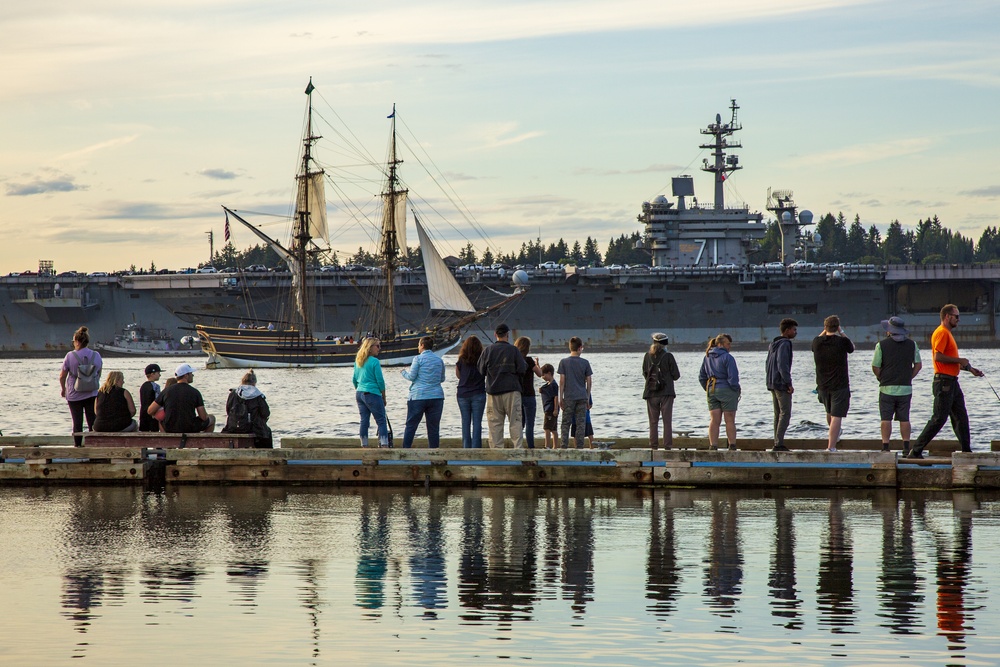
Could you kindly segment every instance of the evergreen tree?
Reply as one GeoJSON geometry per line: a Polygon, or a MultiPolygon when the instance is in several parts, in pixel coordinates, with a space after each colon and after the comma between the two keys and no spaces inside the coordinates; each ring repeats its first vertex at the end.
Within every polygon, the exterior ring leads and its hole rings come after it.
{"type": "Polygon", "coordinates": [[[856,262],[865,254],[867,242],[867,234],[861,223],[859,214],[856,216],[847,233],[846,242],[844,253],[845,261],[852,262],[856,262]]]}
{"type": "Polygon", "coordinates": [[[496,263],[494,256],[491,250],[487,248],[484,253],[482,259],[482,264],[485,266],[489,266],[496,263]]]}
{"type": "Polygon", "coordinates": [[[477,255],[470,241],[460,252],[458,257],[462,264],[477,264],[477,255]]]}
{"type": "Polygon", "coordinates": [[[573,264],[578,265],[583,265],[584,257],[580,241],[575,241],[569,254],[569,258],[573,264]]]}
{"type": "Polygon", "coordinates": [[[588,236],[584,245],[583,254],[583,261],[586,265],[593,266],[599,265],[601,262],[601,254],[596,240],[589,236],[588,236]]]}

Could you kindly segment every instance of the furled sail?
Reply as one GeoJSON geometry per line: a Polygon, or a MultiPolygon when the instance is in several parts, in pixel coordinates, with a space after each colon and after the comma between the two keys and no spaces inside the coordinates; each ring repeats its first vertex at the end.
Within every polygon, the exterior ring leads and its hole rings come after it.
{"type": "Polygon", "coordinates": [[[325,173],[321,171],[316,171],[299,177],[297,200],[297,214],[304,211],[309,211],[309,233],[312,238],[317,241],[321,239],[325,247],[329,247],[329,238],[325,197],[324,179],[325,173]]]}
{"type": "Polygon", "coordinates": [[[415,223],[428,286],[430,306],[431,310],[440,310],[460,312],[475,312],[476,309],[466,295],[444,262],[425,231],[419,221],[415,217],[415,223]]]}
{"type": "Polygon", "coordinates": [[[406,216],[407,190],[387,193],[383,195],[384,201],[382,227],[384,233],[394,231],[401,256],[406,256],[406,216]]]}

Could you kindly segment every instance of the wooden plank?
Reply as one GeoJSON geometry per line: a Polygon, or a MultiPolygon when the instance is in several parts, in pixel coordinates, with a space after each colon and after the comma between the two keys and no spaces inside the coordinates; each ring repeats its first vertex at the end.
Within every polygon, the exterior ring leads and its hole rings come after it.
{"type": "Polygon", "coordinates": [[[105,433],[89,432],[84,434],[84,444],[89,447],[142,447],[162,449],[187,448],[253,448],[254,438],[252,434],[206,433],[181,434],[163,433],[105,433]]]}
{"type": "Polygon", "coordinates": [[[123,464],[99,463],[49,463],[37,465],[10,463],[0,463],[0,480],[6,481],[39,482],[65,481],[70,482],[120,482],[143,481],[157,463],[148,461],[123,464]]]}
{"type": "Polygon", "coordinates": [[[132,459],[144,459],[147,455],[147,449],[139,447],[71,447],[4,447],[0,452],[3,459],[27,459],[47,461],[56,458],[72,458],[105,459],[119,458],[132,459]]]}
{"type": "Polygon", "coordinates": [[[315,448],[298,449],[281,448],[274,450],[210,450],[176,449],[165,452],[167,460],[176,461],[188,459],[234,461],[245,461],[256,457],[274,460],[332,460],[343,459],[372,461],[405,461],[442,463],[448,461],[503,461],[518,462],[522,461],[542,463],[547,462],[621,462],[640,463],[650,460],[651,454],[649,450],[561,450],[528,449],[506,450],[472,449],[383,449],[376,448],[324,449],[315,448]]]}
{"type": "Polygon", "coordinates": [[[74,439],[70,436],[43,435],[39,436],[0,436],[0,448],[11,446],[27,447],[48,446],[57,446],[70,447],[74,446],[74,439]]]}

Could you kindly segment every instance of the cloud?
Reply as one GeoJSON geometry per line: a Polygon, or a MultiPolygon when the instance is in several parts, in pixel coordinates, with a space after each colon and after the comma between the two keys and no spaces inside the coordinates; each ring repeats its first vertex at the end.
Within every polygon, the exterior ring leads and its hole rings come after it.
{"type": "Polygon", "coordinates": [[[852,166],[881,161],[893,158],[921,153],[927,150],[934,144],[934,140],[924,137],[915,137],[883,142],[876,142],[849,146],[793,158],[789,163],[794,167],[833,166],[852,166]]]}
{"type": "Polygon", "coordinates": [[[519,143],[543,136],[545,132],[537,131],[530,131],[513,134],[519,126],[515,121],[491,124],[479,130],[481,149],[494,149],[519,143]]]}
{"type": "Polygon", "coordinates": [[[6,184],[7,196],[26,196],[58,192],[69,192],[87,190],[89,186],[74,184],[74,177],[65,175],[54,178],[46,179],[38,178],[26,183],[10,183],[6,184]]]}
{"type": "Polygon", "coordinates": [[[608,169],[599,169],[591,167],[582,167],[573,171],[573,175],[586,176],[608,176],[631,175],[650,173],[678,173],[686,169],[683,166],[674,164],[653,164],[646,167],[628,170],[608,169]]]}
{"type": "Polygon", "coordinates": [[[1000,185],[993,185],[961,192],[961,194],[970,196],[991,198],[1000,196],[1000,185]]]}
{"type": "Polygon", "coordinates": [[[209,178],[219,180],[230,180],[238,178],[238,174],[232,171],[220,168],[209,168],[200,170],[196,173],[209,178]]]}
{"type": "Polygon", "coordinates": [[[127,144],[136,140],[141,135],[137,134],[119,137],[94,144],[56,157],[55,160],[60,161],[70,160],[82,157],[102,150],[127,144]]]}

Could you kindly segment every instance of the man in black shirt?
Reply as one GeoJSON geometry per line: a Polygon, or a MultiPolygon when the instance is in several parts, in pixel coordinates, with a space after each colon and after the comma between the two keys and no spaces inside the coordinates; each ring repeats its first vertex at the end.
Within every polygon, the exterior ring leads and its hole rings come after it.
{"type": "Polygon", "coordinates": [[[836,451],[836,444],[840,436],[843,418],[847,416],[850,405],[850,392],[848,368],[848,355],[854,352],[855,346],[842,330],[838,316],[832,315],[824,319],[824,330],[812,342],[812,347],[816,369],[818,398],[825,408],[829,427],[827,451],[836,451]]]}
{"type": "Polygon", "coordinates": [[[510,328],[504,323],[500,323],[495,330],[496,342],[485,348],[477,364],[479,372],[485,377],[485,387],[487,395],[486,411],[489,433],[489,443],[491,448],[504,448],[503,427],[505,419],[509,422],[509,433],[515,449],[523,447],[521,392],[521,383],[520,376],[526,372],[527,366],[524,357],[519,350],[508,342],[510,328]]]}
{"type": "Polygon", "coordinates": [[[153,416],[162,406],[165,410],[164,425],[165,431],[169,433],[182,433],[213,432],[216,421],[215,416],[207,413],[202,396],[199,391],[191,386],[194,378],[194,368],[188,364],[181,364],[176,370],[177,383],[163,390],[158,400],[153,402],[146,411],[153,416]]]}

